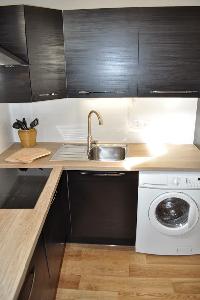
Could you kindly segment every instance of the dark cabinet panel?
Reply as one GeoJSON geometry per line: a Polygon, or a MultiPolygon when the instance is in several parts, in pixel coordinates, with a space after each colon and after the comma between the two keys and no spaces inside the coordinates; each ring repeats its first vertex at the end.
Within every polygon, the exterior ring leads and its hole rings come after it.
{"type": "Polygon", "coordinates": [[[67,189],[66,172],[63,172],[59,185],[55,193],[44,227],[43,231],[44,233],[46,251],[49,269],[50,279],[50,288],[51,292],[48,300],[55,299],[55,295],[58,283],[63,256],[68,232],[70,230],[70,226],[68,225],[69,219],[69,212],[67,200],[67,189]]]}
{"type": "Polygon", "coordinates": [[[182,96],[184,97],[199,96],[200,92],[199,86],[200,70],[200,35],[196,33],[140,33],[140,46],[139,59],[140,73],[138,89],[139,96],[182,96]]]}
{"type": "Polygon", "coordinates": [[[29,78],[29,67],[27,66],[19,66],[21,65],[13,67],[0,66],[0,102],[4,103],[7,102],[15,103],[16,102],[26,102],[30,101],[31,95],[30,83],[29,78]]]}
{"type": "Polygon", "coordinates": [[[0,94],[0,102],[25,102],[56,99],[66,97],[66,82],[64,52],[63,30],[62,11],[44,8],[20,5],[16,6],[0,6],[0,46],[24,61],[25,64],[0,67],[0,91],[4,92],[0,94]]]}
{"type": "Polygon", "coordinates": [[[32,101],[51,99],[62,98],[66,97],[66,83],[64,51],[63,28],[62,15],[62,11],[37,7],[25,6],[26,29],[27,43],[30,66],[30,74],[32,93],[32,101]]]}
{"type": "Polygon", "coordinates": [[[137,78],[138,56],[138,43],[137,18],[137,13],[134,14],[135,18],[130,23],[129,13],[127,9],[98,9],[96,10],[88,10],[66,11],[63,12],[64,20],[65,54],[66,58],[67,80],[67,92],[69,97],[121,97],[130,95],[137,96],[137,78]]]}
{"type": "Polygon", "coordinates": [[[2,103],[9,102],[13,103],[18,102],[30,102],[31,98],[30,79],[29,74],[30,70],[28,64],[28,60],[26,40],[25,29],[24,9],[23,6],[0,6],[0,47],[7,50],[10,53],[23,60],[26,63],[23,65],[6,65],[8,66],[0,65],[0,102],[2,103]]]}
{"type": "MultiPolygon", "coordinates": [[[[160,33],[165,32],[165,33],[188,32],[200,32],[199,24],[200,8],[198,7],[186,6],[188,7],[180,6],[178,7],[147,7],[139,8],[139,27],[140,33],[144,32],[149,33],[155,32],[160,33]]],[[[132,8],[133,10],[136,8],[132,8]]]]}
{"type": "Polygon", "coordinates": [[[0,45],[7,50],[13,54],[14,54],[25,61],[28,62],[27,50],[26,44],[25,27],[24,10],[23,6],[1,6],[0,9],[0,45]]]}
{"type": "Polygon", "coordinates": [[[69,181],[69,195],[71,218],[71,232],[70,241],[73,242],[109,244],[116,244],[135,245],[136,224],[137,204],[138,176],[138,172],[130,172],[126,173],[122,172],[99,172],[77,171],[68,171],[69,181]]]}
{"type": "Polygon", "coordinates": [[[141,21],[139,37],[139,66],[138,89],[138,96],[161,97],[171,96],[190,97],[198,97],[200,93],[200,34],[199,24],[200,9],[194,10],[195,9],[180,8],[180,10],[174,8],[162,9],[154,8],[141,10],[141,21]]]}
{"type": "Polygon", "coordinates": [[[43,237],[41,236],[38,242],[30,264],[27,273],[25,280],[19,295],[18,300],[49,300],[49,276],[47,263],[45,254],[45,250],[43,241],[43,237]]]}
{"type": "Polygon", "coordinates": [[[157,97],[171,96],[180,97],[198,97],[200,93],[199,83],[200,73],[200,61],[199,57],[200,49],[200,7],[165,7],[161,8],[157,7],[149,8],[145,8],[129,8],[64,11],[64,24],[65,50],[67,65],[67,76],[68,96],[73,97],[113,97],[134,96],[157,97]]]}

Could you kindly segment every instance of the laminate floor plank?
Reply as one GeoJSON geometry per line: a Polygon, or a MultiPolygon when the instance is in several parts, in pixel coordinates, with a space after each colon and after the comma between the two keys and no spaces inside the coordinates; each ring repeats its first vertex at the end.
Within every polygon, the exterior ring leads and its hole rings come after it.
{"type": "Polygon", "coordinates": [[[118,300],[118,293],[114,292],[108,292],[90,291],[85,290],[67,289],[63,289],[59,288],[57,292],[57,295],[56,300],[118,300]]]}
{"type": "Polygon", "coordinates": [[[97,260],[88,260],[83,258],[83,259],[71,261],[69,260],[63,263],[62,269],[63,273],[67,274],[82,275],[96,275],[103,276],[106,274],[110,276],[114,276],[127,277],[129,276],[129,263],[121,263],[121,261],[113,261],[99,257],[99,259],[97,260]]]}
{"type": "Polygon", "coordinates": [[[114,247],[94,245],[68,244],[66,247],[57,294],[56,300],[152,300],[200,300],[200,255],[188,256],[163,256],[149,255],[137,253],[130,247],[114,247]]]}
{"type": "Polygon", "coordinates": [[[77,289],[79,288],[80,278],[82,276],[78,275],[70,274],[69,275],[62,272],[60,275],[59,286],[59,288],[72,289],[77,289]]]}
{"type": "Polygon", "coordinates": [[[182,278],[200,278],[200,266],[198,265],[169,265],[165,264],[161,265],[152,264],[144,265],[130,264],[130,274],[129,272],[130,277],[154,278],[175,278],[173,277],[182,278]]]}
{"type": "Polygon", "coordinates": [[[152,295],[135,295],[127,293],[119,293],[118,300],[199,300],[200,298],[200,296],[199,295],[195,295],[189,294],[191,295],[175,294],[170,294],[154,296],[152,295]]]}
{"type": "Polygon", "coordinates": [[[185,294],[190,294],[192,290],[193,295],[194,294],[199,294],[200,296],[200,278],[196,279],[176,279],[172,280],[174,290],[176,293],[185,294]]]}
{"type": "Polygon", "coordinates": [[[146,263],[149,264],[156,264],[179,265],[200,265],[200,255],[176,256],[168,256],[156,255],[152,255],[148,254],[147,256],[146,254],[146,263]]]}
{"type": "Polygon", "coordinates": [[[81,276],[80,285],[79,283],[79,288],[83,290],[104,291],[115,291],[121,293],[128,293],[135,296],[139,295],[146,296],[144,295],[159,296],[163,296],[174,293],[173,287],[170,281],[165,279],[160,279],[158,280],[146,278],[132,278],[128,277],[98,276],[81,276]]]}

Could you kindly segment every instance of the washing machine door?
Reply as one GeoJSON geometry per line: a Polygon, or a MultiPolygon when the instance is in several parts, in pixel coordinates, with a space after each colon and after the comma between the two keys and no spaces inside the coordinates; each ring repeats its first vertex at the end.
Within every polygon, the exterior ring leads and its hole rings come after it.
{"type": "Polygon", "coordinates": [[[195,202],[191,197],[184,193],[178,192],[168,192],[170,193],[165,193],[157,197],[151,204],[149,210],[149,218],[152,225],[159,231],[167,235],[180,235],[188,232],[194,227],[197,222],[199,217],[199,213],[198,208],[195,202]]]}

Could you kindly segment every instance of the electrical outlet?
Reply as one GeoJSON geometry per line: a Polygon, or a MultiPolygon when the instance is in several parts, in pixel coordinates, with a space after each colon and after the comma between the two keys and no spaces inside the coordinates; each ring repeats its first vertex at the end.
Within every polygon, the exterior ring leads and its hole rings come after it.
{"type": "Polygon", "coordinates": [[[148,123],[147,121],[141,120],[134,120],[130,123],[132,123],[132,126],[131,127],[138,130],[141,129],[145,129],[143,128],[147,127],[148,123]]]}

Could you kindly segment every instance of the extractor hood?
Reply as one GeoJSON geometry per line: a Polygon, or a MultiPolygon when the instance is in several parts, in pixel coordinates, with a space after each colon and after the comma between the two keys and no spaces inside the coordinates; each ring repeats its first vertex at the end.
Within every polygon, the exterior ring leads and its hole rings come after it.
{"type": "Polygon", "coordinates": [[[28,64],[28,63],[11,53],[2,47],[0,45],[0,67],[1,65],[8,66],[20,65],[27,66],[28,64]]]}

